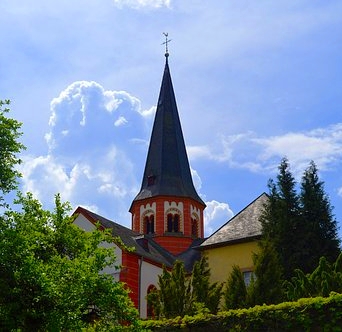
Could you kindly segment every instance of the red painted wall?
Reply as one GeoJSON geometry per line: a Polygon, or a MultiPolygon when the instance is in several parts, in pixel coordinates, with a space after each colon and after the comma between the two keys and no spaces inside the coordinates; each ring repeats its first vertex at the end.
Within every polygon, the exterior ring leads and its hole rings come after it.
{"type": "Polygon", "coordinates": [[[122,254],[122,269],[120,273],[120,281],[126,283],[127,287],[131,290],[130,297],[134,303],[137,309],[139,305],[139,257],[130,253],[123,251],[122,254]]]}
{"type": "Polygon", "coordinates": [[[187,249],[192,242],[193,239],[191,231],[191,205],[199,209],[199,216],[200,220],[198,230],[198,234],[201,239],[204,235],[203,228],[204,230],[203,221],[203,211],[205,207],[198,203],[198,202],[188,198],[171,196],[160,196],[138,201],[134,201],[131,207],[132,219],[132,227],[135,232],[140,232],[140,224],[141,220],[140,211],[140,207],[149,204],[156,203],[155,228],[155,233],[153,238],[162,246],[173,254],[178,254],[187,249]],[[177,203],[182,202],[183,204],[183,215],[181,221],[183,225],[184,234],[172,234],[172,235],[165,233],[165,219],[164,202],[166,201],[171,202],[173,201],[177,203]]]}

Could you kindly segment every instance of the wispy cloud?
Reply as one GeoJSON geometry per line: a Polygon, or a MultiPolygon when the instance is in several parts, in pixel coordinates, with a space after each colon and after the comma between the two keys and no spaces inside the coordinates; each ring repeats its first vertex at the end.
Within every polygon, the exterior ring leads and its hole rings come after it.
{"type": "Polygon", "coordinates": [[[125,7],[125,6],[130,7],[134,9],[149,8],[153,8],[170,7],[171,3],[171,0],[113,0],[114,4],[120,8],[125,7]]]}
{"type": "Polygon", "coordinates": [[[310,161],[314,160],[320,170],[328,170],[333,168],[340,162],[342,155],[342,123],[338,123],[324,128],[319,128],[305,132],[291,132],[281,135],[266,137],[258,137],[257,133],[249,132],[244,134],[240,134],[227,136],[221,136],[211,145],[189,147],[188,149],[191,160],[206,159],[222,163],[228,163],[231,168],[243,168],[253,172],[270,173],[277,168],[279,162],[282,157],[286,156],[289,160],[296,174],[300,174],[310,161]]]}

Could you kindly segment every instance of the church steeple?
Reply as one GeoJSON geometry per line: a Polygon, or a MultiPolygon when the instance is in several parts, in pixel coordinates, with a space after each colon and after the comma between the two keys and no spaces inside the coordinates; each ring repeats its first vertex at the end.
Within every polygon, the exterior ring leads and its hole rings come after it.
{"type": "Polygon", "coordinates": [[[132,226],[134,230],[154,235],[162,245],[170,235],[174,241],[178,236],[182,239],[184,248],[191,242],[183,240],[186,237],[190,238],[203,237],[203,212],[205,204],[195,190],[192,179],[180,121],[168,63],[168,50],[165,54],[166,59],[163,77],[150,142],[141,189],[133,201],[130,211],[132,215],[132,226]]]}
{"type": "Polygon", "coordinates": [[[168,62],[166,56],[166,62],[158,102],[150,143],[145,168],[141,189],[135,199],[138,200],[162,195],[171,196],[188,197],[197,201],[201,204],[204,204],[194,188],[187,155],[173,87],[168,62]]]}

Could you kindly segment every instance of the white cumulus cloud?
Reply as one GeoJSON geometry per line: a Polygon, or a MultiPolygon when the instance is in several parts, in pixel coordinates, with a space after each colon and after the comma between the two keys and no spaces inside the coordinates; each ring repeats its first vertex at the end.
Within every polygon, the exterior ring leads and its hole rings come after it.
{"type": "Polygon", "coordinates": [[[70,201],[73,205],[92,206],[94,211],[101,211],[105,214],[123,218],[123,224],[128,222],[128,209],[132,199],[137,192],[139,180],[135,176],[137,169],[142,167],[138,160],[145,154],[146,144],[140,143],[146,141],[146,122],[150,122],[150,117],[144,115],[139,99],[124,91],[116,91],[106,90],[98,83],[91,81],[78,81],[71,84],[51,101],[51,114],[49,122],[49,130],[45,137],[48,145],[48,154],[44,156],[26,156],[21,171],[23,175],[22,183],[24,192],[29,191],[49,207],[56,193],[61,193],[62,199],[70,201]]]}
{"type": "Polygon", "coordinates": [[[212,232],[220,227],[233,217],[234,214],[227,203],[219,202],[215,200],[205,202],[207,206],[204,212],[205,235],[205,236],[209,236],[212,232]]]}

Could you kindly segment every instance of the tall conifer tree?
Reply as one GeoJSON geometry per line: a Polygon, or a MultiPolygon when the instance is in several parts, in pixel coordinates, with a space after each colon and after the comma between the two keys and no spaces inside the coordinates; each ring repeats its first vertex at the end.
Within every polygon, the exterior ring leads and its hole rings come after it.
{"type": "Polygon", "coordinates": [[[301,228],[299,214],[299,199],[296,193],[296,182],[290,170],[288,159],[283,158],[279,167],[279,172],[276,183],[272,180],[269,181],[269,203],[265,207],[264,212],[261,217],[261,221],[263,229],[263,238],[268,241],[271,241],[279,257],[280,263],[283,268],[285,279],[290,278],[295,268],[300,267],[300,260],[298,256],[299,251],[298,244],[298,239],[301,235],[301,228]]]}
{"type": "Polygon", "coordinates": [[[324,190],[324,183],[319,180],[318,171],[315,164],[312,160],[309,166],[305,171],[301,183],[300,201],[301,209],[301,217],[305,229],[302,235],[302,257],[301,268],[303,272],[308,273],[313,271],[318,264],[320,257],[325,256],[331,262],[335,261],[338,256],[340,251],[339,246],[339,242],[337,234],[337,222],[333,215],[329,199],[324,190]]]}
{"type": "Polygon", "coordinates": [[[210,270],[206,256],[203,256],[200,261],[197,261],[194,265],[192,272],[191,282],[192,296],[192,301],[197,303],[201,303],[212,313],[217,313],[222,293],[223,284],[218,282],[210,283],[210,270]]]}
{"type": "Polygon", "coordinates": [[[241,308],[246,307],[247,289],[245,283],[244,278],[239,266],[233,264],[232,271],[227,280],[225,289],[224,294],[224,308],[227,310],[241,308]]]}
{"type": "Polygon", "coordinates": [[[253,254],[253,262],[255,267],[254,274],[255,278],[253,278],[252,282],[248,288],[247,302],[250,306],[258,304],[275,304],[281,302],[283,298],[282,283],[283,283],[282,276],[282,267],[279,261],[279,256],[271,241],[260,241],[259,244],[260,252],[253,254]]]}
{"type": "Polygon", "coordinates": [[[338,235],[337,234],[337,223],[332,213],[332,209],[327,195],[324,190],[324,183],[319,180],[317,167],[312,161],[304,173],[301,182],[300,193],[296,194],[296,183],[293,176],[290,171],[288,160],[285,157],[281,162],[276,182],[269,180],[269,201],[266,205],[263,213],[261,217],[263,240],[272,242],[275,249],[278,254],[280,263],[284,271],[284,278],[287,280],[293,276],[295,269],[301,269],[305,274],[313,271],[317,265],[321,256],[325,256],[330,262],[335,261],[340,252],[338,235]]]}

